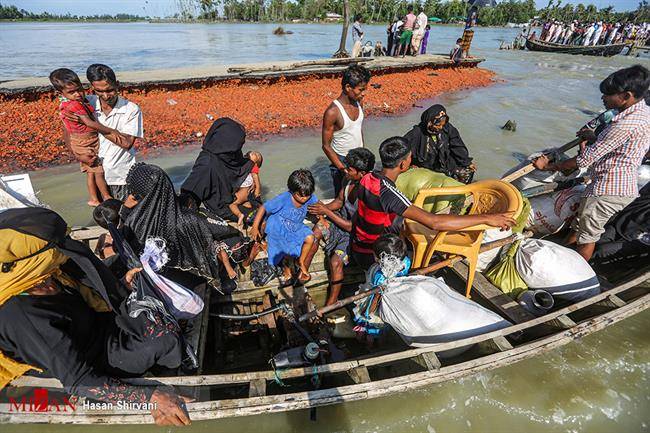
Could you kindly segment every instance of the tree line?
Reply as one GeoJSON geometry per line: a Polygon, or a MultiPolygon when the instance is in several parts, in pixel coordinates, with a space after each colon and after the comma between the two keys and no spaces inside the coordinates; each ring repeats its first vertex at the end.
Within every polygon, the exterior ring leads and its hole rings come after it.
{"type": "MultiPolygon", "coordinates": [[[[343,14],[344,5],[346,1],[352,14],[362,14],[366,23],[379,23],[392,21],[395,16],[405,16],[408,5],[423,6],[427,16],[440,18],[442,22],[456,22],[465,18],[467,11],[467,2],[460,0],[423,0],[419,2],[411,2],[403,0],[195,0],[176,0],[178,12],[171,18],[186,21],[205,20],[282,22],[294,20],[315,21],[324,20],[327,13],[343,14]]],[[[479,25],[504,25],[509,22],[518,23],[525,23],[536,17],[541,21],[554,19],[566,22],[575,19],[583,22],[600,20],[608,22],[637,22],[650,21],[650,7],[647,0],[642,0],[635,11],[617,12],[613,6],[598,8],[592,4],[562,4],[562,0],[550,0],[546,7],[537,10],[534,0],[508,0],[499,2],[496,6],[481,8],[478,21],[479,25]]],[[[46,13],[33,13],[11,6],[0,5],[0,19],[27,20],[65,20],[132,21],[146,19],[142,17],[128,14],[84,16],[68,15],[57,15],[46,13]]]]}
{"type": "Polygon", "coordinates": [[[104,15],[81,16],[70,14],[60,15],[62,14],[52,14],[47,12],[39,13],[30,12],[24,9],[20,9],[12,5],[2,5],[0,2],[0,19],[5,20],[43,21],[117,21],[140,21],[146,19],[140,16],[122,13],[114,15],[102,14],[104,15]]]}

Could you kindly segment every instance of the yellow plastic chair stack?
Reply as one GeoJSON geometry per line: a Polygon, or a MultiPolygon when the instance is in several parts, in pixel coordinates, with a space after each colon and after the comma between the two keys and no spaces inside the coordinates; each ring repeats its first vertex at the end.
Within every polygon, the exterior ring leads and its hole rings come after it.
{"type": "MultiPolygon", "coordinates": [[[[465,257],[469,263],[469,274],[467,278],[466,297],[470,298],[470,293],[474,278],[480,246],[483,238],[484,230],[494,228],[484,224],[472,226],[460,231],[439,231],[431,230],[417,222],[407,219],[405,223],[405,235],[414,248],[413,261],[413,268],[419,268],[427,265],[436,251],[465,257]]],[[[421,208],[428,197],[437,196],[471,195],[472,201],[468,215],[512,212],[512,218],[517,218],[522,211],[523,201],[519,191],[509,183],[497,180],[484,180],[472,184],[453,187],[437,188],[421,190],[413,204],[421,208]]]]}

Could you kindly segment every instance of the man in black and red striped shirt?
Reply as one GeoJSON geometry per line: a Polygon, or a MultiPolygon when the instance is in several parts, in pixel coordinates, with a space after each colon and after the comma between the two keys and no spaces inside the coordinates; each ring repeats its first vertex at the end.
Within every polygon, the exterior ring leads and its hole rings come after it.
{"type": "Polygon", "coordinates": [[[436,215],[415,207],[397,188],[394,183],[399,175],[407,170],[411,164],[411,150],[406,140],[401,137],[393,137],[384,141],[380,146],[379,152],[382,163],[382,170],[369,173],[363,177],[358,188],[358,209],[354,216],[351,237],[351,256],[356,264],[366,269],[374,262],[373,245],[381,235],[388,232],[399,233],[402,226],[403,217],[416,221],[434,230],[446,230],[457,231],[478,224],[485,224],[505,230],[516,223],[509,214],[457,215],[436,215]]]}

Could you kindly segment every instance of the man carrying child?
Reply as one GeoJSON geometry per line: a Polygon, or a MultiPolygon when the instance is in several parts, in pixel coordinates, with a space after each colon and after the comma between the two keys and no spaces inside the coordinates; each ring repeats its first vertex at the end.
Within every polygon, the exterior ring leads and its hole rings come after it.
{"type": "Polygon", "coordinates": [[[99,138],[100,149],[99,154],[103,161],[106,181],[113,197],[120,200],[126,200],[126,176],[136,160],[135,156],[136,152],[134,146],[136,139],[143,137],[143,120],[142,113],[138,105],[126,99],[119,95],[119,85],[114,72],[110,67],[102,64],[94,64],[87,68],[86,76],[94,93],[86,98],[95,109],[96,118],[99,123],[110,129],[108,133],[100,133],[99,138]]]}

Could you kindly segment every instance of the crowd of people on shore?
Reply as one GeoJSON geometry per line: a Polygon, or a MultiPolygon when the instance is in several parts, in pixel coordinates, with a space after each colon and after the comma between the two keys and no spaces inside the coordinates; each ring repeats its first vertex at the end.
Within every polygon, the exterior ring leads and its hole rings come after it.
{"type": "Polygon", "coordinates": [[[426,54],[431,27],[428,23],[428,18],[422,7],[418,7],[418,15],[415,15],[413,5],[407,6],[407,14],[402,17],[395,17],[388,25],[386,29],[387,39],[385,47],[380,41],[376,41],[374,47],[370,41],[363,45],[363,41],[364,33],[362,27],[363,17],[360,13],[355,16],[352,28],[352,33],[353,47],[351,57],[368,56],[384,56],[403,57],[407,55],[416,56],[420,54],[426,54]]]}
{"type": "Polygon", "coordinates": [[[639,45],[644,45],[650,34],[650,23],[645,22],[640,24],[630,23],[609,23],[601,21],[589,22],[579,22],[577,19],[570,22],[563,22],[556,20],[551,20],[543,24],[540,36],[537,36],[534,31],[529,37],[533,39],[564,45],[580,45],[585,46],[606,45],[639,41],[639,45]]]}
{"type": "MultiPolygon", "coordinates": [[[[182,325],[146,292],[147,284],[160,284],[159,276],[174,280],[184,272],[206,280],[225,294],[238,289],[237,266],[252,267],[285,285],[310,281],[310,263],[319,248],[323,248],[331,269],[328,305],[339,299],[343,279],[352,265],[368,272],[370,286],[381,280],[381,270],[372,267],[385,254],[397,255],[402,265],[399,275],[408,274],[410,263],[402,230],[404,219],[413,220],[434,231],[459,231],[479,223],[506,231],[517,223],[511,214],[436,214],[415,206],[395,182],[414,166],[459,185],[472,182],[476,167],[445,106],[437,104],[422,112],[421,121],[402,136],[387,137],[379,146],[380,168],[375,168],[376,155],[365,147],[363,131],[363,101],[371,80],[370,72],[361,65],[352,65],[343,73],[340,94],[324,111],[322,126],[322,150],[329,161],[334,200],[326,203],[315,195],[315,178],[309,170],[299,168],[288,175],[287,190],[272,198],[261,198],[262,154],[256,151],[243,152],[246,136],[244,126],[231,118],[216,119],[207,132],[199,155],[178,192],[166,172],[157,166],[134,160],[133,144],[142,134],[142,114],[137,106],[119,96],[119,83],[110,67],[97,64],[89,67],[87,74],[94,95],[86,95],[78,77],[70,70],[57,69],[50,78],[62,98],[60,114],[64,125],[64,138],[85,172],[95,222],[109,231],[94,253],[68,236],[66,223],[52,210],[35,207],[0,211],[0,363],[0,387],[36,366],[59,379],[70,393],[105,402],[120,400],[157,403],[151,413],[158,424],[184,425],[190,422],[181,397],[168,387],[129,385],[124,378],[152,373],[180,372],[189,361],[182,325]],[[133,253],[140,258],[145,252],[162,264],[158,272],[143,271],[133,253]],[[266,250],[268,259],[255,259],[261,250],[266,250]],[[164,245],[164,253],[154,248],[156,243],[164,245]]],[[[617,113],[601,130],[579,132],[585,141],[579,156],[557,163],[543,156],[535,160],[537,170],[567,171],[590,166],[591,183],[584,196],[568,245],[573,245],[585,260],[590,260],[610,218],[637,201],[636,171],[646,156],[650,142],[650,108],[646,103],[650,72],[641,65],[611,73],[600,85],[605,107],[617,113]]]]}

